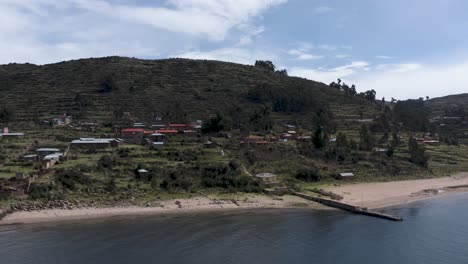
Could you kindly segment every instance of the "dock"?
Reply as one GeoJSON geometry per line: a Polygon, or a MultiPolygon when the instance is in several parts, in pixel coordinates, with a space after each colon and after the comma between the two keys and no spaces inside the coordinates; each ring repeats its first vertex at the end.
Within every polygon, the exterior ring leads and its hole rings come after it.
{"type": "Polygon", "coordinates": [[[330,207],[358,214],[379,218],[387,220],[399,222],[404,220],[402,218],[374,211],[370,211],[365,208],[333,200],[301,193],[293,191],[290,192],[295,195],[307,200],[310,200],[321,204],[330,207]]]}

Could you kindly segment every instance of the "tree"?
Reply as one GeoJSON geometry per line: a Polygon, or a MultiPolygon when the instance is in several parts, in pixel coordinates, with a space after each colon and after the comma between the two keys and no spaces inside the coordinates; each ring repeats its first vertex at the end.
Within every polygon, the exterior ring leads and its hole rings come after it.
{"type": "Polygon", "coordinates": [[[417,141],[414,137],[410,137],[408,143],[408,147],[410,155],[410,161],[415,164],[419,165],[423,167],[427,167],[428,163],[428,157],[425,153],[425,149],[424,146],[420,146],[417,141]]]}
{"type": "Polygon", "coordinates": [[[365,98],[370,101],[375,101],[376,95],[376,91],[372,89],[373,90],[369,90],[365,92],[365,98]]]}
{"type": "Polygon", "coordinates": [[[280,70],[275,72],[278,73],[280,75],[284,76],[288,76],[287,70],[285,69],[280,70]]]}
{"type": "Polygon", "coordinates": [[[323,130],[321,126],[318,126],[316,129],[312,138],[312,142],[315,148],[319,149],[324,147],[326,144],[326,140],[325,142],[323,130]]]}
{"type": "Polygon", "coordinates": [[[392,137],[391,144],[394,149],[398,147],[401,143],[400,137],[399,137],[398,133],[394,131],[392,134],[392,137]]]}
{"type": "Polygon", "coordinates": [[[359,147],[361,150],[368,151],[372,150],[372,149],[374,145],[374,140],[369,129],[367,125],[363,124],[361,127],[360,132],[360,140],[359,147]]]}
{"type": "Polygon", "coordinates": [[[206,122],[203,125],[201,131],[202,129],[202,133],[216,133],[222,131],[224,128],[224,124],[222,116],[218,113],[216,116],[210,119],[206,122]]]}
{"type": "Polygon", "coordinates": [[[257,60],[255,63],[255,67],[266,69],[266,70],[274,72],[275,70],[275,66],[271,61],[265,60],[267,61],[257,60]]]}
{"type": "Polygon", "coordinates": [[[13,121],[13,120],[15,117],[15,113],[13,109],[9,107],[4,107],[0,108],[0,123],[7,123],[13,121]]]}

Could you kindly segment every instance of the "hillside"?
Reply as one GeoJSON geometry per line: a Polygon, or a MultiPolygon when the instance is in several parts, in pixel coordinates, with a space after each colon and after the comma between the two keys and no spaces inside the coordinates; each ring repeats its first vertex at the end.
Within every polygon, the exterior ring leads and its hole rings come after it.
{"type": "Polygon", "coordinates": [[[250,89],[262,89],[268,92],[274,90],[279,93],[292,95],[306,105],[303,110],[294,112],[280,111],[273,115],[274,119],[299,121],[311,119],[311,112],[315,111],[318,105],[327,102],[337,118],[359,118],[360,114],[371,115],[376,108],[361,98],[346,97],[343,93],[324,84],[300,78],[288,77],[257,67],[217,61],[178,59],[146,60],[118,57],[83,59],[41,66],[29,64],[12,64],[0,66],[0,105],[13,109],[17,120],[29,120],[33,118],[46,118],[67,112],[82,120],[101,121],[111,118],[114,112],[127,112],[138,120],[147,120],[155,116],[167,116],[171,120],[183,118],[202,119],[217,112],[227,112],[237,108],[249,110],[258,108],[260,104],[246,98],[250,89]]]}
{"type": "Polygon", "coordinates": [[[462,114],[468,115],[468,93],[463,93],[465,94],[460,94],[452,95],[436,98],[431,99],[428,101],[428,105],[430,108],[433,116],[442,115],[448,115],[455,114],[453,115],[462,114]]]}

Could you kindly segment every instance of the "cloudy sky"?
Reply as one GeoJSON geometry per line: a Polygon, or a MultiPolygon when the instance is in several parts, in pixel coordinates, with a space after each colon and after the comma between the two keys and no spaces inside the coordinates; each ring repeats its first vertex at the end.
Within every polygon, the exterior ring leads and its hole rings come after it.
{"type": "Polygon", "coordinates": [[[117,55],[151,59],[174,57],[223,60],[252,65],[256,59],[271,60],[279,68],[286,68],[289,74],[327,83],[339,78],[350,84],[355,84],[359,91],[375,88],[378,97],[403,99],[429,96],[433,97],[468,92],[468,17],[465,13],[468,8],[468,0],[398,0],[386,1],[362,0],[116,0],[0,0],[0,64],[15,62],[24,63],[47,64],[71,59],[117,55]]]}

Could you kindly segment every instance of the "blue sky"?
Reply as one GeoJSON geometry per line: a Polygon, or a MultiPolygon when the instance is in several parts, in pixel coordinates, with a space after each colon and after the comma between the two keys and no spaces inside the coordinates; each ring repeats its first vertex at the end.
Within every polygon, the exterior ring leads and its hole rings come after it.
{"type": "Polygon", "coordinates": [[[468,17],[464,14],[468,8],[468,0],[394,0],[390,1],[358,0],[191,0],[138,1],[121,0],[0,0],[0,63],[25,62],[44,64],[73,59],[116,55],[151,59],[174,57],[223,60],[252,65],[256,59],[271,60],[279,68],[286,68],[290,75],[302,77],[327,83],[339,78],[350,84],[355,84],[358,90],[376,89],[378,97],[403,99],[429,96],[433,97],[468,92],[468,17]]]}

